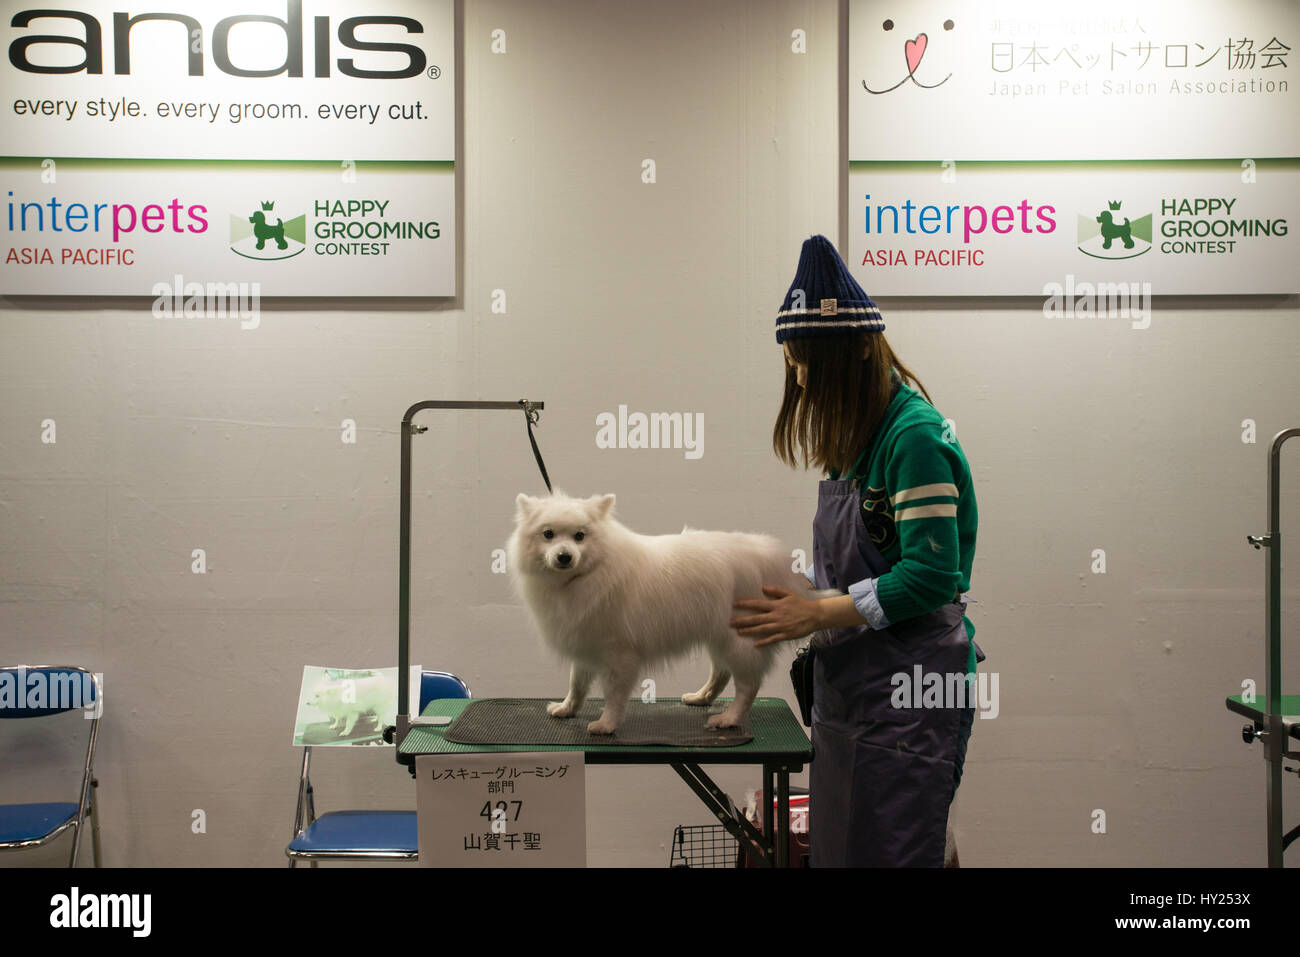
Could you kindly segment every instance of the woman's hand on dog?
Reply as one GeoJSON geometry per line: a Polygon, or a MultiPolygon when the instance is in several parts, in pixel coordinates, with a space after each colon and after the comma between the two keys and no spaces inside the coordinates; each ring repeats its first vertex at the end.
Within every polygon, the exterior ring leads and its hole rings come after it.
{"type": "Polygon", "coordinates": [[[865,626],[869,624],[861,615],[848,594],[811,601],[785,588],[763,585],[763,592],[771,600],[757,599],[745,599],[733,603],[734,608],[762,613],[732,620],[728,623],[742,636],[758,638],[754,645],[760,647],[780,641],[800,639],[816,631],[839,626],[865,626]]]}
{"type": "Polygon", "coordinates": [[[763,586],[763,593],[771,600],[747,599],[734,602],[732,608],[760,612],[761,614],[733,618],[729,623],[741,636],[759,638],[754,644],[759,647],[782,641],[802,638],[822,628],[820,602],[806,599],[786,589],[774,586],[763,586]]]}

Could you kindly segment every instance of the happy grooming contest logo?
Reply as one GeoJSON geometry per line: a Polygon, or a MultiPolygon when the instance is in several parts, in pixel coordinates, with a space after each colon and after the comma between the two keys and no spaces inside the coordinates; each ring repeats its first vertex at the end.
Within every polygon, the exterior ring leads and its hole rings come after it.
{"type": "Polygon", "coordinates": [[[301,254],[306,248],[306,218],[303,213],[286,221],[275,215],[275,201],[262,201],[259,208],[246,216],[230,215],[230,250],[240,256],[251,259],[271,261],[289,259],[301,254]]]}
{"type": "Polygon", "coordinates": [[[1150,212],[1132,221],[1122,214],[1122,200],[1107,201],[1107,208],[1090,217],[1083,215],[1077,215],[1077,250],[1093,258],[1113,260],[1132,259],[1151,251],[1153,232],[1153,217],[1150,212]]]}

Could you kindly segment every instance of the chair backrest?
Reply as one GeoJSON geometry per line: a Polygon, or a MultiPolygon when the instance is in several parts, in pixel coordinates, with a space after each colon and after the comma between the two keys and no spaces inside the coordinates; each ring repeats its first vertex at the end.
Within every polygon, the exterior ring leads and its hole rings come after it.
{"type": "Polygon", "coordinates": [[[37,717],[93,708],[101,697],[98,676],[79,666],[19,665],[0,667],[0,719],[37,717]]]}
{"type": "Polygon", "coordinates": [[[422,671],[419,708],[417,713],[422,714],[429,702],[436,699],[455,698],[471,698],[471,693],[464,681],[455,675],[443,671],[422,671]]]}

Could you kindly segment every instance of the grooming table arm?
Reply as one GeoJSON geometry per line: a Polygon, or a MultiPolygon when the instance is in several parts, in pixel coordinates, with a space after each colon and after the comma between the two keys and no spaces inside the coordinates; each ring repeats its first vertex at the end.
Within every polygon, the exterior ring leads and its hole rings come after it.
{"type": "Polygon", "coordinates": [[[410,729],[409,666],[410,532],[411,516],[411,436],[427,430],[413,424],[413,418],[419,412],[430,409],[451,410],[508,410],[524,412],[531,432],[531,426],[537,419],[536,413],[544,408],[544,403],[520,399],[516,401],[452,401],[432,400],[416,403],[407,410],[401,423],[399,570],[398,706],[397,721],[392,740],[399,745],[410,729]]]}

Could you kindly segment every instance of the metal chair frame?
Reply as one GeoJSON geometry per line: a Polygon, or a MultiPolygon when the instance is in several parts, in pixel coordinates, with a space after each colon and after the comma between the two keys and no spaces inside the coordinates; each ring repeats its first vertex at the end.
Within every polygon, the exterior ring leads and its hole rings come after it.
{"type": "MultiPolygon", "coordinates": [[[[94,867],[102,867],[99,816],[96,810],[95,797],[98,782],[92,773],[100,718],[103,705],[103,692],[99,677],[85,668],[68,665],[15,665],[0,667],[0,672],[37,672],[41,671],[74,672],[89,677],[94,695],[95,713],[92,717],[76,816],[63,822],[42,837],[20,841],[0,842],[0,851],[18,850],[43,846],[54,841],[69,828],[73,828],[73,843],[68,867],[75,867],[87,817],[91,825],[94,867]]],[[[40,709],[22,709],[42,712],[37,714],[7,714],[0,708],[0,718],[18,719],[46,717],[76,709],[83,705],[40,709]]]]}

